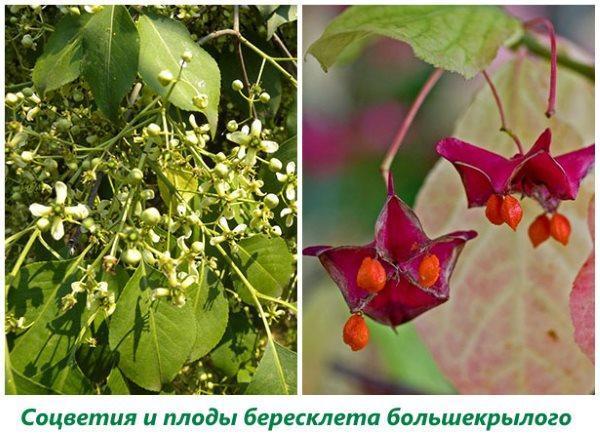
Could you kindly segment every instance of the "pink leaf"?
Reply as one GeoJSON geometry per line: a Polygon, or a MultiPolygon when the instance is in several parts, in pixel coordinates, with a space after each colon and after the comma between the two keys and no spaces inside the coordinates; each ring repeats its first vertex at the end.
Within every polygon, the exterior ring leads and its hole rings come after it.
{"type": "MultiPolygon", "coordinates": [[[[570,297],[570,306],[571,316],[575,330],[574,336],[576,342],[593,363],[594,362],[595,352],[595,326],[594,322],[595,316],[595,252],[593,251],[581,269],[574,282],[572,291],[570,297]]],[[[594,222],[594,199],[590,203],[588,217],[588,223],[593,240],[595,231],[594,222]]]]}
{"type": "MultiPolygon", "coordinates": [[[[430,173],[417,199],[416,211],[427,233],[434,236],[458,229],[474,229],[480,236],[465,247],[451,280],[450,297],[448,302],[416,319],[415,323],[421,337],[430,349],[440,369],[461,393],[488,394],[588,394],[594,389],[594,366],[575,342],[569,310],[569,298],[573,281],[592,247],[586,223],[588,203],[593,191],[593,175],[583,180],[577,200],[561,203],[559,211],[569,219],[573,230],[567,247],[551,239],[534,249],[528,238],[527,228],[541,211],[539,203],[527,198],[522,201],[524,215],[516,233],[507,226],[494,226],[486,220],[483,208],[467,209],[467,200],[459,177],[449,162],[440,161],[430,173]]],[[[518,58],[504,66],[493,78],[505,106],[509,127],[518,134],[524,144],[532,144],[541,131],[550,126],[554,139],[552,147],[554,154],[561,154],[592,143],[594,138],[594,87],[582,77],[563,69],[558,72],[558,112],[550,121],[543,115],[547,96],[548,64],[526,58],[518,58]]],[[[458,125],[454,135],[468,142],[487,147],[494,152],[508,157],[517,151],[509,136],[499,131],[499,117],[488,87],[479,93],[458,125]]]]}

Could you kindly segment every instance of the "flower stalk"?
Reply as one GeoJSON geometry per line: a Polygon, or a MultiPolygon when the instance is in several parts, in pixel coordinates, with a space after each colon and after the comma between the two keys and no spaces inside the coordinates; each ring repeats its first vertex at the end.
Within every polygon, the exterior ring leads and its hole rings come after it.
{"type": "Polygon", "coordinates": [[[390,147],[380,167],[380,168],[384,182],[388,183],[391,165],[415,117],[427,96],[443,74],[443,69],[437,68],[430,76],[425,83],[411,106],[407,115],[394,138],[390,147]]]}

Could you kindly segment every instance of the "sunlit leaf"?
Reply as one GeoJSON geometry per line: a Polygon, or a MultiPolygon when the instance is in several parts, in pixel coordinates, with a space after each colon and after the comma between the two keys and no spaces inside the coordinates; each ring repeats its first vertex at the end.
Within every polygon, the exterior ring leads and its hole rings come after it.
{"type": "Polygon", "coordinates": [[[297,5],[283,5],[276,8],[267,20],[267,39],[271,39],[274,34],[280,26],[290,22],[296,21],[297,17],[297,5]]]}
{"type": "Polygon", "coordinates": [[[116,310],[112,316],[109,325],[109,340],[111,349],[119,352],[119,368],[131,381],[148,390],[160,391],[163,384],[170,382],[175,376],[188,358],[196,338],[196,329],[192,307],[189,303],[179,308],[165,300],[151,300],[151,290],[166,283],[163,275],[151,268],[141,264],[132,276],[119,297],[116,310]]]}
{"type": "MultiPolygon", "coordinates": [[[[239,250],[235,256],[239,266],[243,268],[246,277],[250,283],[261,294],[273,297],[279,297],[287,286],[294,271],[293,258],[284,240],[280,238],[270,238],[265,235],[256,235],[239,241],[239,250]]],[[[240,279],[235,279],[236,291],[247,304],[256,305],[249,290],[240,279]]]]}
{"type": "Polygon", "coordinates": [[[245,393],[248,394],[295,394],[297,385],[297,373],[296,369],[297,357],[296,353],[274,342],[276,352],[275,356],[271,344],[268,344],[262,359],[259,364],[255,374],[245,393]]]}
{"type": "Polygon", "coordinates": [[[250,360],[252,357],[257,338],[257,334],[245,314],[240,313],[230,315],[227,329],[218,346],[211,352],[210,356],[211,364],[224,375],[228,376],[232,376],[236,375],[241,365],[250,360]]]}
{"type": "Polygon", "coordinates": [[[215,276],[213,272],[207,268],[203,267],[200,271],[200,278],[197,284],[190,289],[190,301],[194,312],[196,323],[196,338],[190,356],[191,361],[201,358],[213,349],[222,338],[227,326],[229,310],[229,305],[227,300],[224,295],[223,287],[219,279],[215,276]]]}
{"type": "Polygon", "coordinates": [[[318,59],[324,70],[329,69],[345,51],[350,46],[358,47],[357,42],[375,35],[393,38],[410,44],[418,58],[443,69],[459,73],[468,78],[485,68],[492,62],[501,46],[513,43],[522,35],[522,27],[519,21],[498,7],[492,6],[452,6],[448,5],[410,6],[366,6],[362,5],[349,7],[329,24],[320,38],[309,47],[308,51],[318,59]]]}
{"type": "Polygon", "coordinates": [[[81,62],[83,57],[82,40],[82,32],[86,23],[90,16],[86,14],[81,16],[66,15],[56,26],[54,31],[44,46],[42,55],[38,59],[33,70],[32,77],[33,82],[37,89],[42,93],[56,89],[78,78],[81,72],[81,62]]]}
{"type": "Polygon", "coordinates": [[[140,16],[138,23],[138,28],[140,36],[140,59],[139,72],[143,79],[150,87],[163,96],[168,96],[169,101],[181,109],[192,111],[199,111],[205,114],[211,127],[213,138],[216,132],[218,119],[218,108],[220,96],[220,74],[219,67],[210,54],[200,47],[191,37],[190,33],[182,23],[166,17],[153,14],[140,16]],[[181,72],[181,79],[169,94],[170,85],[164,86],[158,80],[158,75],[164,70],[169,70],[176,78],[180,70],[182,54],[187,51],[191,52],[192,58],[181,72]],[[193,102],[193,98],[204,93],[208,98],[208,107],[201,109],[195,106],[193,102]]]}
{"type": "Polygon", "coordinates": [[[97,105],[103,113],[111,119],[115,119],[118,115],[118,108],[124,96],[131,87],[137,73],[139,48],[139,39],[136,28],[126,7],[121,5],[110,5],[92,16],[86,25],[83,34],[83,42],[84,58],[82,67],[84,76],[92,91],[97,105]]]}
{"type": "Polygon", "coordinates": [[[118,395],[129,395],[130,392],[124,377],[118,368],[114,368],[110,373],[107,379],[105,394],[118,395]]]}
{"type": "Polygon", "coordinates": [[[27,325],[31,325],[15,342],[10,354],[10,360],[13,368],[27,379],[44,387],[60,393],[73,394],[86,393],[91,390],[90,384],[75,363],[75,343],[83,324],[85,300],[81,300],[72,308],[65,312],[61,311],[61,298],[66,294],[71,292],[71,283],[74,279],[75,266],[73,260],[34,263],[21,268],[9,292],[8,301],[8,310],[14,312],[16,317],[25,316],[27,325]]]}

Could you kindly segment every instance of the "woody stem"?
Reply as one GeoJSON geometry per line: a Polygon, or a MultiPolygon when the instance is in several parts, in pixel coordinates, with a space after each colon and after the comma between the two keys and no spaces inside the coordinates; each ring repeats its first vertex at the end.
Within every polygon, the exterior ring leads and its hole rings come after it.
{"type": "Polygon", "coordinates": [[[556,93],[557,71],[557,57],[556,36],[554,28],[550,20],[543,18],[535,18],[524,23],[524,27],[530,29],[534,30],[535,27],[540,26],[544,27],[550,41],[551,60],[550,61],[551,65],[550,76],[550,86],[547,109],[545,114],[549,118],[554,114],[555,110],[556,93]]]}
{"type": "Polygon", "coordinates": [[[506,122],[504,110],[498,93],[491,79],[485,70],[483,70],[482,73],[492,92],[495,101],[499,111],[501,122],[501,126],[500,130],[508,134],[513,140],[517,146],[520,153],[523,154],[524,152],[522,145],[517,135],[508,128],[506,122]]]}
{"type": "Polygon", "coordinates": [[[438,68],[432,73],[423,86],[409,110],[407,115],[394,138],[392,143],[385,156],[380,168],[385,183],[387,183],[391,165],[405,137],[407,132],[426,97],[442,75],[443,70],[438,68]]]}

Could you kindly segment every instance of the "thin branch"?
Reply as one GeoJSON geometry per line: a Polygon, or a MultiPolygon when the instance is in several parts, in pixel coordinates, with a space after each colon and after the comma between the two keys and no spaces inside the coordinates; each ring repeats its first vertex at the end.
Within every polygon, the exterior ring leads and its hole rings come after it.
{"type": "MultiPolygon", "coordinates": [[[[568,54],[562,53],[557,53],[557,63],[562,67],[566,68],[584,76],[593,82],[595,79],[595,66],[587,63],[579,61],[568,56],[568,54]]],[[[524,46],[532,53],[545,58],[550,59],[551,57],[551,53],[546,46],[539,42],[537,38],[527,34],[526,33],[518,44],[524,46]]]]}
{"type": "MultiPolygon", "coordinates": [[[[236,49],[242,72],[243,80],[246,90],[250,91],[250,83],[249,78],[245,64],[245,62],[239,37],[240,33],[239,8],[236,4],[234,7],[234,25],[233,23],[234,30],[237,34],[238,38],[236,44],[236,49]]],[[[256,119],[257,116],[256,111],[253,105],[250,105],[250,110],[256,119]]]]}
{"type": "Polygon", "coordinates": [[[556,91],[557,71],[557,57],[556,36],[554,28],[550,20],[543,18],[536,18],[524,23],[525,28],[528,28],[533,30],[538,26],[544,27],[550,41],[551,53],[550,86],[547,109],[545,114],[549,118],[554,114],[555,110],[556,91]]]}
{"type": "Polygon", "coordinates": [[[524,152],[522,145],[517,135],[508,128],[506,122],[504,110],[498,92],[486,71],[482,69],[482,74],[484,77],[490,88],[499,111],[501,122],[501,126],[500,130],[508,134],[513,140],[517,146],[520,153],[523,154],[524,152]]]}
{"type": "Polygon", "coordinates": [[[239,41],[267,61],[287,79],[295,86],[297,86],[297,79],[285,69],[276,61],[270,56],[253,44],[237,31],[233,29],[224,29],[222,30],[216,31],[200,39],[197,43],[201,45],[210,40],[225,35],[232,35],[237,37],[239,41]]]}
{"type": "Polygon", "coordinates": [[[290,58],[290,63],[291,61],[296,68],[297,64],[293,56],[283,41],[276,32],[275,32],[272,37],[275,42],[280,48],[287,57],[290,58]]]}
{"type": "Polygon", "coordinates": [[[198,45],[202,45],[211,40],[225,35],[232,35],[237,37],[240,33],[232,29],[223,29],[221,30],[215,31],[198,40],[198,45]]]}
{"type": "Polygon", "coordinates": [[[405,137],[410,126],[426,97],[442,75],[444,70],[437,68],[429,77],[410,108],[408,113],[396,135],[381,165],[380,169],[385,182],[388,182],[389,171],[392,163],[405,137]]]}

